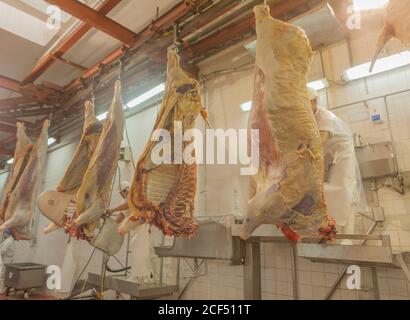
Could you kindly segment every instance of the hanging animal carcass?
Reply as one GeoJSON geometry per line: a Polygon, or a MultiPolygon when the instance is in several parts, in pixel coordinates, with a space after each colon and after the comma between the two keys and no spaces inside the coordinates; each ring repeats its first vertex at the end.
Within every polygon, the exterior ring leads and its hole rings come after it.
{"type": "MultiPolygon", "coordinates": [[[[309,102],[307,88],[307,75],[310,69],[312,58],[312,50],[306,35],[299,27],[276,20],[270,16],[269,6],[260,5],[255,7],[257,38],[254,97],[249,122],[249,129],[259,130],[259,172],[251,178],[250,199],[241,235],[242,239],[248,239],[254,230],[262,224],[276,224],[289,239],[296,241],[302,236],[320,237],[327,241],[335,236],[335,221],[329,221],[324,193],[324,160],[319,131],[309,102]]],[[[253,138],[250,143],[256,143],[253,138]]]]}
{"type": "Polygon", "coordinates": [[[84,176],[76,197],[76,211],[75,215],[70,223],[70,232],[77,237],[88,240],[93,238],[95,229],[100,225],[100,219],[104,214],[109,203],[109,197],[112,187],[112,183],[120,156],[120,149],[123,137],[125,122],[121,92],[121,86],[120,81],[116,81],[114,97],[104,123],[100,138],[96,147],[84,176]]]}
{"type": "Polygon", "coordinates": [[[37,196],[43,176],[48,148],[48,136],[49,120],[45,120],[39,137],[32,148],[30,141],[25,134],[23,125],[18,125],[18,140],[16,148],[15,161],[11,171],[11,175],[5,189],[5,199],[3,203],[0,232],[9,229],[12,233],[15,240],[28,240],[32,239],[32,235],[30,231],[29,224],[35,209],[37,196]]]}
{"type": "Polygon", "coordinates": [[[49,233],[60,228],[64,227],[65,222],[69,220],[74,215],[76,207],[76,195],[95,150],[101,134],[103,124],[96,118],[94,110],[94,104],[89,101],[85,102],[85,121],[82,136],[79,144],[70,163],[56,189],[58,191],[47,191],[41,194],[38,201],[39,208],[43,215],[53,222],[43,231],[49,233]]]}
{"type": "MultiPolygon", "coordinates": [[[[125,233],[142,222],[147,222],[156,226],[166,235],[181,237],[192,237],[198,229],[193,217],[194,213],[194,201],[196,190],[196,163],[187,163],[184,159],[183,152],[189,143],[184,141],[180,147],[173,148],[178,144],[173,134],[179,129],[181,137],[188,130],[194,127],[196,117],[200,114],[206,119],[206,113],[201,102],[199,83],[187,75],[180,67],[180,59],[176,51],[171,48],[168,52],[168,69],[165,95],[153,131],[164,130],[170,134],[167,143],[150,140],[138,162],[129,197],[129,206],[132,214],[123,224],[120,232],[125,233]],[[161,144],[171,146],[169,154],[164,151],[163,157],[164,163],[157,163],[153,159],[152,155],[161,144]]],[[[195,156],[194,151],[189,154],[195,156]]]]}
{"type": "Polygon", "coordinates": [[[389,4],[387,8],[384,27],[379,37],[377,48],[376,52],[372,60],[370,68],[371,73],[381,52],[389,40],[396,38],[402,42],[402,44],[406,46],[410,44],[410,1],[406,0],[390,0],[389,4]]]}

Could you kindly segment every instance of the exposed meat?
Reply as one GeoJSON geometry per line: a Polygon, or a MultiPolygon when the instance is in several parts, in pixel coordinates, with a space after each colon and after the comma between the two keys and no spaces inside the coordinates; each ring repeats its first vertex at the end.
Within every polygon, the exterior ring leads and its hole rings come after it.
{"type": "Polygon", "coordinates": [[[8,206],[10,197],[16,186],[20,178],[23,171],[27,164],[33,145],[31,139],[27,136],[25,131],[25,127],[23,123],[17,123],[17,140],[15,152],[14,157],[14,161],[9,174],[3,190],[3,197],[0,208],[0,224],[4,223],[4,218],[5,212],[8,206]]]}
{"type": "Polygon", "coordinates": [[[97,146],[86,171],[81,185],[78,191],[76,199],[77,207],[73,223],[71,226],[71,233],[80,238],[87,239],[93,238],[95,228],[98,226],[100,218],[104,213],[107,208],[112,184],[120,154],[120,149],[122,141],[125,122],[123,108],[123,103],[121,95],[121,85],[118,80],[115,85],[115,94],[111,105],[99,140],[97,146]]]}
{"type": "Polygon", "coordinates": [[[326,203],[324,193],[324,160],[319,131],[309,102],[306,84],[312,58],[312,50],[305,34],[301,28],[271,18],[268,6],[261,5],[255,7],[257,38],[257,48],[255,74],[255,85],[252,109],[249,120],[249,129],[259,129],[259,169],[257,174],[251,178],[250,197],[248,208],[241,235],[242,239],[248,239],[254,230],[262,224],[276,224],[290,240],[295,241],[301,236],[311,236],[329,239],[334,235],[333,221],[328,221],[326,203]]]}
{"type": "Polygon", "coordinates": [[[124,236],[133,230],[137,227],[145,223],[145,219],[140,217],[136,217],[132,215],[131,215],[121,223],[118,229],[119,234],[123,236],[124,236]]]}
{"type": "Polygon", "coordinates": [[[57,188],[57,191],[64,192],[76,191],[80,186],[93,154],[96,149],[101,133],[103,125],[95,116],[94,105],[88,100],[85,105],[85,119],[83,133],[79,144],[76,150],[75,154],[57,188]]]}
{"type": "Polygon", "coordinates": [[[82,137],[73,157],[63,177],[60,181],[56,191],[47,191],[41,194],[38,201],[39,208],[43,215],[50,219],[52,222],[44,231],[44,233],[49,233],[63,227],[66,221],[70,220],[74,216],[76,207],[75,197],[78,190],[81,185],[85,173],[89,165],[92,156],[95,150],[102,131],[102,123],[95,117],[94,106],[89,100],[85,105],[85,119],[82,137]]]}
{"type": "MultiPolygon", "coordinates": [[[[127,225],[134,225],[136,217],[143,218],[147,222],[156,226],[166,235],[181,237],[191,237],[196,233],[197,226],[193,219],[194,211],[194,201],[196,190],[196,163],[188,164],[184,161],[177,161],[182,158],[182,153],[188,143],[182,142],[182,150],[173,150],[171,157],[173,160],[172,164],[155,164],[151,158],[153,150],[162,142],[155,142],[150,140],[147,144],[143,153],[138,162],[129,197],[129,204],[132,215],[124,223],[122,232],[127,232],[127,225]]],[[[176,143],[174,135],[178,121],[182,126],[182,135],[187,130],[193,128],[196,117],[200,114],[203,109],[200,96],[200,87],[197,81],[187,76],[185,72],[180,68],[179,57],[173,49],[168,51],[168,69],[166,89],[162,105],[155,124],[154,129],[165,129],[170,133],[172,149],[176,143]]]]}
{"type": "Polygon", "coordinates": [[[410,44],[410,1],[396,0],[390,0],[389,4],[387,8],[384,27],[379,37],[377,49],[372,61],[370,69],[370,72],[372,72],[375,65],[378,57],[385,46],[387,42],[393,38],[397,38],[406,46],[410,44]]]}
{"type": "Polygon", "coordinates": [[[5,212],[4,217],[4,222],[0,227],[0,233],[6,229],[10,229],[13,235],[16,240],[30,240],[32,236],[29,229],[29,224],[35,208],[37,194],[39,190],[44,170],[48,147],[48,134],[49,120],[45,120],[43,126],[41,133],[37,141],[31,151],[29,157],[14,188],[11,192],[5,212]]]}

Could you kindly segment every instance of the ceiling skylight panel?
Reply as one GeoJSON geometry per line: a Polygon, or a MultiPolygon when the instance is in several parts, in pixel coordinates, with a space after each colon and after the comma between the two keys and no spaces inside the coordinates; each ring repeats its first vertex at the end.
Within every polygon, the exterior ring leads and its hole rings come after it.
{"type": "Polygon", "coordinates": [[[47,22],[37,18],[3,2],[0,2],[0,28],[16,35],[30,41],[45,47],[49,42],[56,34],[59,30],[55,28],[50,28],[47,24],[47,22]]]}

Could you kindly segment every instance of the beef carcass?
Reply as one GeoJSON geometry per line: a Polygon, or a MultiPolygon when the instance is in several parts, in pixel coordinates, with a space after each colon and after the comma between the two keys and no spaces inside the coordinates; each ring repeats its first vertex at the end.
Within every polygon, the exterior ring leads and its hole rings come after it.
{"type": "Polygon", "coordinates": [[[0,233],[6,229],[10,229],[13,235],[16,240],[30,240],[32,236],[29,229],[29,224],[36,206],[36,198],[40,187],[46,161],[48,146],[48,134],[49,120],[45,120],[39,137],[32,149],[30,155],[18,181],[11,193],[4,216],[4,222],[0,227],[0,233]]]}
{"type": "Polygon", "coordinates": [[[82,181],[98,143],[100,138],[103,126],[101,122],[95,117],[94,104],[89,101],[85,102],[85,119],[83,133],[78,147],[77,148],[73,158],[68,167],[56,190],[59,192],[68,192],[77,191],[81,185],[82,181]]]}
{"type": "MultiPolygon", "coordinates": [[[[174,150],[171,156],[174,162],[159,164],[154,162],[151,156],[154,148],[160,143],[150,140],[147,144],[138,162],[134,176],[129,197],[129,203],[131,215],[122,225],[122,233],[129,231],[130,227],[138,225],[137,218],[154,225],[160,229],[165,235],[181,237],[192,237],[198,228],[193,218],[194,212],[194,201],[196,190],[196,163],[188,164],[184,161],[174,161],[182,158],[182,150],[174,150]]],[[[182,127],[182,134],[193,127],[198,114],[207,117],[201,102],[199,83],[187,75],[180,67],[180,58],[174,50],[170,49],[168,53],[168,62],[167,79],[165,95],[153,130],[163,129],[170,133],[171,140],[170,145],[175,146],[174,132],[178,122],[182,127]]],[[[181,149],[184,149],[187,143],[183,141],[181,149]]]]}
{"type": "MultiPolygon", "coordinates": [[[[300,236],[321,237],[326,240],[333,237],[335,230],[334,221],[329,221],[324,193],[324,160],[319,131],[309,102],[307,90],[307,75],[310,69],[312,58],[312,50],[307,37],[303,30],[296,26],[288,24],[272,18],[269,11],[269,6],[260,5],[255,7],[257,38],[257,47],[253,104],[249,120],[249,129],[259,130],[259,172],[251,178],[250,199],[240,238],[248,239],[256,228],[262,224],[276,224],[290,240],[297,241],[300,236]]],[[[252,144],[257,142],[250,138],[252,144]]]]}
{"type": "Polygon", "coordinates": [[[372,60],[370,68],[370,72],[372,72],[375,65],[378,57],[388,41],[393,38],[397,38],[406,46],[410,44],[410,1],[396,0],[390,0],[389,4],[387,8],[384,27],[379,37],[377,48],[376,52],[372,60]]]}
{"type": "Polygon", "coordinates": [[[85,118],[82,136],[79,144],[70,163],[57,187],[57,191],[47,191],[41,194],[38,201],[39,208],[43,215],[53,222],[43,232],[48,233],[63,227],[65,223],[75,214],[76,204],[76,195],[90,162],[91,158],[94,153],[100,137],[103,124],[96,118],[94,110],[94,104],[88,101],[85,104],[85,118]]]}
{"type": "Polygon", "coordinates": [[[95,229],[100,224],[100,219],[106,210],[108,205],[110,192],[112,187],[112,181],[114,177],[120,155],[120,149],[123,137],[125,122],[121,92],[121,85],[118,80],[115,84],[115,91],[113,100],[104,123],[101,135],[93,155],[84,176],[76,197],[76,213],[70,227],[71,233],[76,235],[77,237],[89,240],[93,238],[95,229]]]}
{"type": "Polygon", "coordinates": [[[31,139],[27,136],[25,131],[25,127],[23,123],[17,123],[17,138],[16,147],[14,155],[14,160],[8,177],[3,190],[3,197],[0,208],[0,225],[4,222],[5,217],[4,216],[9,203],[10,197],[18,182],[25,167],[26,167],[33,145],[31,139]]]}

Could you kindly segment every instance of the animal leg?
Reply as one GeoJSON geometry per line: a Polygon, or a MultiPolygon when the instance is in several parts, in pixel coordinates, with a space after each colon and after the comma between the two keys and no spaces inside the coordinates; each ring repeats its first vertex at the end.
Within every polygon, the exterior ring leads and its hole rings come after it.
{"type": "Polygon", "coordinates": [[[92,206],[81,214],[74,222],[77,226],[81,226],[81,225],[93,222],[100,218],[103,214],[105,210],[104,203],[100,200],[95,202],[92,206]]]}

